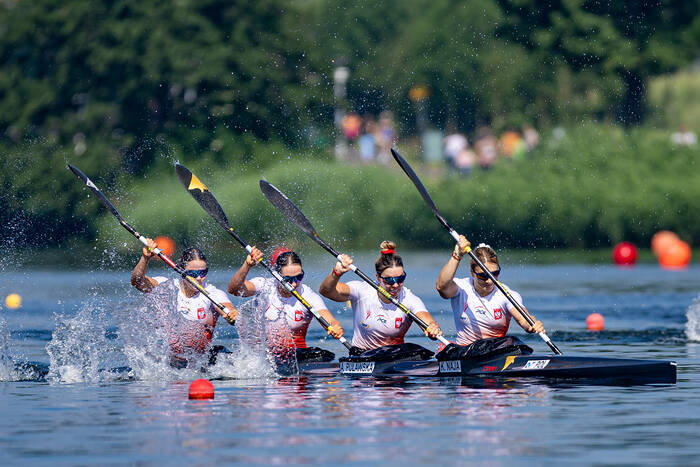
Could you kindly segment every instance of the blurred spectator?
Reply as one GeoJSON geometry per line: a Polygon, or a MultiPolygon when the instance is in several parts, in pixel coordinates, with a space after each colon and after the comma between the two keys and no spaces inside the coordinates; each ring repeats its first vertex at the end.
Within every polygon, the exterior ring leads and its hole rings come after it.
{"type": "Polygon", "coordinates": [[[462,151],[468,147],[468,140],[464,134],[456,131],[450,131],[443,141],[443,151],[445,159],[448,164],[454,165],[454,162],[462,151]]]}
{"type": "Polygon", "coordinates": [[[498,143],[490,128],[484,126],[477,129],[474,146],[480,168],[487,170],[490,169],[497,159],[498,151],[498,143]]]}
{"type": "Polygon", "coordinates": [[[396,135],[393,122],[393,117],[391,111],[383,111],[380,115],[379,119],[378,130],[376,134],[376,141],[378,148],[377,160],[383,164],[388,164],[392,159],[390,151],[394,143],[394,140],[396,135]]]}
{"type": "Polygon", "coordinates": [[[468,147],[464,147],[459,153],[456,157],[453,162],[454,167],[460,174],[465,175],[470,174],[477,161],[477,156],[475,152],[468,147]]]}
{"type": "Polygon", "coordinates": [[[527,146],[524,140],[518,132],[513,130],[508,130],[503,133],[499,141],[500,152],[508,159],[520,160],[524,158],[527,146]]]}
{"type": "Polygon", "coordinates": [[[361,129],[362,125],[362,121],[360,117],[357,113],[352,112],[348,114],[343,118],[341,123],[344,135],[348,142],[352,142],[359,137],[361,129]]]}
{"type": "Polygon", "coordinates": [[[680,145],[693,146],[697,145],[697,136],[694,132],[689,130],[685,124],[682,124],[679,129],[679,131],[675,132],[671,135],[671,141],[675,144],[680,145]]]}
{"type": "Polygon", "coordinates": [[[525,124],[522,128],[523,136],[525,142],[527,146],[527,150],[531,151],[538,146],[540,137],[536,129],[530,125],[525,124]]]}
{"type": "Polygon", "coordinates": [[[371,116],[366,116],[363,123],[363,131],[358,141],[361,162],[370,162],[376,157],[376,142],[375,140],[376,124],[374,120],[371,116]]]}

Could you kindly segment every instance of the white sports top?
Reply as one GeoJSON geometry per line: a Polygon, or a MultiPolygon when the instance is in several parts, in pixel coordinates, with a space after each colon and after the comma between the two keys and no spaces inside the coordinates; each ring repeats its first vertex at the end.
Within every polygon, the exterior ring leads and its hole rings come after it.
{"type": "MultiPolygon", "coordinates": [[[[188,326],[181,326],[177,334],[171,334],[171,348],[177,352],[182,352],[188,349],[203,352],[209,347],[219,315],[217,308],[206,296],[199,291],[191,297],[187,297],[182,291],[180,284],[181,279],[175,279],[158,276],[153,278],[159,285],[171,280],[177,288],[177,308],[182,318],[188,322],[188,326]]],[[[231,302],[226,293],[205,281],[203,286],[206,291],[213,299],[222,304],[231,302]]]]}
{"type": "MultiPolygon", "coordinates": [[[[287,297],[282,297],[279,292],[278,287],[278,280],[271,278],[255,277],[249,281],[255,286],[257,294],[264,294],[269,304],[265,311],[265,315],[268,320],[276,320],[280,314],[284,314],[288,325],[291,331],[294,342],[297,348],[307,348],[305,338],[309,325],[313,318],[312,313],[293,296],[287,297]]],[[[297,291],[312,307],[316,311],[327,308],[322,298],[309,287],[304,284],[299,284],[297,291]]]]}
{"type": "MultiPolygon", "coordinates": [[[[385,303],[379,298],[378,293],[372,286],[363,281],[351,281],[347,283],[350,289],[349,299],[354,313],[354,325],[352,345],[365,350],[369,350],[387,345],[402,344],[404,340],[404,336],[412,323],[412,319],[392,303],[385,303]]],[[[405,306],[413,313],[426,311],[426,307],[420,299],[404,286],[400,291],[397,300],[405,306]]]]}
{"type": "MultiPolygon", "coordinates": [[[[459,289],[458,293],[450,299],[457,333],[456,343],[460,345],[466,345],[480,339],[505,336],[508,330],[511,318],[511,311],[515,308],[508,299],[497,287],[488,295],[484,297],[480,296],[474,288],[473,279],[469,278],[453,279],[459,289]]],[[[520,305],[522,305],[522,299],[519,293],[514,291],[502,284],[503,286],[520,305]]]]}

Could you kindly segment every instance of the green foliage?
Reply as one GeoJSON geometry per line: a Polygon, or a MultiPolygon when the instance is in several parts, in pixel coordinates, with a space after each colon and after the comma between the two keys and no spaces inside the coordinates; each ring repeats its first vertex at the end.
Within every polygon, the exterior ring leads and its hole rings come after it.
{"type": "MultiPolygon", "coordinates": [[[[672,146],[666,132],[643,128],[627,132],[615,127],[591,125],[569,129],[558,139],[551,135],[530,160],[501,162],[488,172],[477,171],[470,177],[430,177],[422,165],[411,162],[446,219],[475,243],[484,241],[498,247],[557,247],[596,248],[627,240],[645,246],[657,230],[671,229],[691,243],[700,233],[696,220],[700,214],[700,171],[696,170],[698,149],[672,146]]],[[[313,242],[281,215],[260,193],[258,182],[263,175],[292,199],[312,222],[321,237],[342,251],[376,248],[383,239],[395,240],[401,248],[449,247],[452,240],[436,220],[408,178],[396,167],[357,167],[297,158],[281,160],[262,171],[242,171],[233,165],[223,169],[202,166],[192,170],[208,186],[225,209],[230,222],[245,239],[266,248],[283,242],[295,247],[308,247],[313,242]]],[[[182,244],[203,244],[230,249],[231,240],[179,185],[172,168],[155,179],[144,180],[134,187],[125,205],[135,226],[152,236],[166,234],[175,237],[182,244]]],[[[113,220],[106,218],[100,222],[101,237],[105,243],[113,242],[113,233],[125,237],[113,220]]],[[[132,242],[127,247],[137,249],[139,245],[132,242]]]]}

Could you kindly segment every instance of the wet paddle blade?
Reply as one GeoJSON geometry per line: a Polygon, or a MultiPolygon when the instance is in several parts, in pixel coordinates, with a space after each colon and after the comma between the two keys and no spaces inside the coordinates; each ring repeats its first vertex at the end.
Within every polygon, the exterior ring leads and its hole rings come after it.
{"type": "Polygon", "coordinates": [[[227,218],[222,208],[213,195],[203,183],[188,169],[184,166],[178,163],[176,166],[176,172],[182,184],[203,209],[208,213],[221,225],[228,230],[231,228],[227,218]]]}
{"type": "Polygon", "coordinates": [[[260,186],[261,190],[265,197],[281,212],[292,222],[296,225],[308,235],[316,241],[321,239],[310,222],[301,211],[290,199],[274,186],[265,180],[260,180],[260,186]]]}
{"type": "Polygon", "coordinates": [[[67,167],[93,192],[104,206],[105,206],[120,220],[122,219],[120,215],[114,206],[89,178],[81,171],[76,167],[68,163],[67,167]]]}

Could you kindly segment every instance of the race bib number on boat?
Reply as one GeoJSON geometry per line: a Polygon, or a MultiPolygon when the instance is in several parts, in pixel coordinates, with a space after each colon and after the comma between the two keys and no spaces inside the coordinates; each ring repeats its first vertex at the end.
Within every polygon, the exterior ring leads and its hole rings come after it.
{"type": "Polygon", "coordinates": [[[461,373],[461,363],[458,359],[453,361],[440,361],[440,366],[439,371],[442,373],[461,373]]]}
{"type": "Polygon", "coordinates": [[[340,362],[340,372],[346,374],[371,374],[374,370],[375,362],[340,362]]]}
{"type": "Polygon", "coordinates": [[[542,369],[546,367],[550,361],[551,360],[530,360],[521,368],[525,370],[530,369],[542,369]]]}

